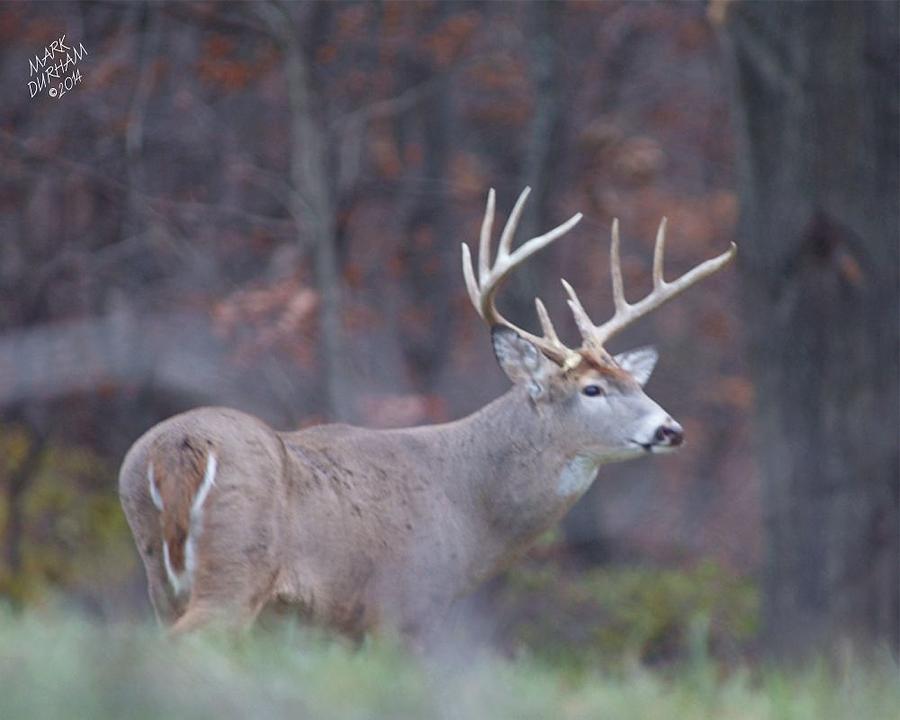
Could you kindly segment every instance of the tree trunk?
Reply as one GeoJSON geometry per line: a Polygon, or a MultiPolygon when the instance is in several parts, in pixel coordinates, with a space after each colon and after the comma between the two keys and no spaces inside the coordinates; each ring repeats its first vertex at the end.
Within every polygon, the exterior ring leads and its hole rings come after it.
{"type": "Polygon", "coordinates": [[[757,390],[756,424],[767,546],[763,579],[763,620],[766,645],[777,656],[797,656],[850,643],[861,652],[883,643],[898,651],[900,546],[898,456],[898,199],[898,6],[895,2],[785,3],[730,3],[726,23],[735,80],[735,114],[741,207],[739,265],[751,366],[757,390]]]}
{"type": "MultiPolygon", "coordinates": [[[[563,4],[549,0],[540,0],[527,5],[527,39],[529,50],[529,73],[534,91],[534,104],[527,133],[528,139],[524,152],[521,181],[515,191],[516,196],[523,186],[530,186],[532,191],[517,233],[517,242],[521,243],[545,232],[560,221],[553,214],[551,206],[554,192],[559,182],[556,171],[557,160],[563,153],[563,128],[562,99],[563,79],[560,61],[560,32],[565,8],[563,4]]],[[[538,287],[535,265],[526,265],[517,269],[508,282],[505,304],[510,317],[526,326],[534,321],[534,299],[538,287]]],[[[554,291],[558,289],[558,281],[553,285],[554,291]]]]}
{"type": "MultiPolygon", "coordinates": [[[[453,226],[451,211],[443,185],[450,173],[450,161],[454,145],[453,99],[449,71],[434,60],[432,54],[418,48],[411,49],[407,67],[409,87],[423,87],[431,78],[432,90],[420,100],[416,111],[406,122],[417,127],[424,156],[422,170],[412,178],[417,184],[405,228],[406,245],[402,254],[410,269],[409,283],[413,304],[424,311],[421,322],[401,332],[408,367],[414,369],[418,391],[427,393],[433,390],[449,357],[452,340],[452,314],[446,311],[456,287],[454,273],[458,264],[457,228],[453,226]],[[423,175],[427,182],[423,189],[421,181],[423,175]]],[[[432,9],[432,27],[438,27],[454,12],[453,4],[439,1],[432,9]]]]}
{"type": "MultiPolygon", "coordinates": [[[[336,226],[335,171],[329,155],[331,139],[322,122],[323,103],[313,88],[310,66],[288,5],[276,3],[259,5],[260,9],[282,47],[290,113],[291,139],[289,150],[292,197],[292,212],[298,225],[302,224],[306,237],[301,236],[301,247],[311,246],[314,258],[314,273],[319,294],[319,357],[325,395],[325,411],[329,420],[352,420],[352,415],[345,380],[345,352],[341,321],[341,278],[336,245],[336,226]]],[[[324,23],[330,7],[325,3],[316,8],[316,21],[324,23]]]]}

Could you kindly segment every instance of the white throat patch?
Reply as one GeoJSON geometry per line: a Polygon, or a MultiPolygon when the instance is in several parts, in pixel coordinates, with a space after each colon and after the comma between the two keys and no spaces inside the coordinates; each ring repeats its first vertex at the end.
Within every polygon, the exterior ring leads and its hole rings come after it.
{"type": "Polygon", "coordinates": [[[595,479],[599,468],[599,463],[591,457],[580,455],[574,458],[567,463],[560,474],[557,491],[560,496],[569,497],[582,494],[588,489],[595,479]]]}

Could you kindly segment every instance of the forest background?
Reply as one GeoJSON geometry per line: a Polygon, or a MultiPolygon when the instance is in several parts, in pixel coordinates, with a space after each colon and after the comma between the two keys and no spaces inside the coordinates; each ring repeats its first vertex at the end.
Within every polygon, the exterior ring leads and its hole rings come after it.
{"type": "Polygon", "coordinates": [[[144,578],[116,497],[116,471],[126,449],[145,429],[176,412],[207,403],[252,411],[279,429],[339,420],[383,428],[448,420],[473,412],[507,387],[462,283],[459,245],[476,237],[488,187],[496,187],[502,215],[525,185],[534,188],[520,235],[528,238],[581,210],[586,216],[574,234],[514,276],[503,299],[511,320],[534,327],[532,297],[540,294],[569,337],[575,337],[557,282],[566,276],[597,318],[612,310],[607,236],[614,216],[622,222],[626,287],[632,298],[649,289],[653,238],[661,216],[669,217],[668,272],[673,276],[738,241],[738,263],[623,334],[615,351],[653,342],[662,356],[648,391],[684,425],[689,444],[676,455],[608,467],[561,527],[473,601],[496,647],[582,664],[634,656],[652,665],[683,658],[700,626],[710,653],[725,660],[800,654],[840,645],[897,650],[900,627],[900,461],[898,457],[898,4],[891,2],[703,3],[562,2],[10,3],[0,9],[0,592],[16,608],[41,608],[54,601],[102,619],[147,618],[144,578]],[[59,36],[85,50],[70,90],[30,94],[30,64],[59,36]]]}

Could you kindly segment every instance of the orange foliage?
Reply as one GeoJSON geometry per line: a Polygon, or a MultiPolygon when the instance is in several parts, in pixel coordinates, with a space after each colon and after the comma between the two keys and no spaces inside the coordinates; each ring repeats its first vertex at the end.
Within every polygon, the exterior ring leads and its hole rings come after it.
{"type": "Polygon", "coordinates": [[[8,3],[4,8],[4,12],[0,13],[0,41],[9,41],[19,37],[22,32],[22,27],[24,16],[24,8],[27,6],[23,3],[8,3]]]}
{"type": "Polygon", "coordinates": [[[336,43],[350,43],[356,41],[365,30],[371,19],[371,5],[365,4],[351,5],[342,7],[336,18],[336,43]]]}
{"type": "Polygon", "coordinates": [[[267,287],[235,292],[212,307],[213,329],[221,337],[231,340],[236,348],[235,354],[238,362],[250,365],[258,355],[275,347],[290,348],[302,365],[309,366],[315,361],[311,349],[315,343],[305,342],[315,331],[319,294],[300,284],[296,278],[287,278],[267,287]],[[253,330],[249,333],[245,332],[249,328],[253,330]]]}
{"type": "Polygon", "coordinates": [[[338,53],[337,46],[330,44],[324,44],[316,49],[315,59],[317,63],[328,64],[332,62],[336,59],[338,53]]]}
{"type": "Polygon", "coordinates": [[[207,58],[202,58],[197,65],[197,71],[200,77],[211,84],[220,86],[228,90],[237,91],[246,87],[254,74],[252,68],[242,61],[214,60],[207,58]]]}
{"type": "Polygon", "coordinates": [[[375,124],[368,147],[369,153],[372,161],[378,174],[387,179],[392,179],[400,176],[404,168],[404,163],[400,156],[400,151],[390,127],[386,122],[375,124]]]}
{"type": "Polygon", "coordinates": [[[458,59],[464,50],[478,24],[478,17],[473,13],[463,13],[449,18],[441,23],[424,41],[426,47],[432,58],[434,65],[438,68],[446,67],[458,59]]]}
{"type": "Polygon", "coordinates": [[[343,279],[348,288],[358,289],[362,286],[364,277],[364,270],[360,264],[351,260],[346,263],[343,270],[343,279]]]}
{"type": "Polygon", "coordinates": [[[459,151],[452,156],[450,161],[449,184],[449,190],[457,201],[468,200],[474,200],[482,198],[484,191],[490,184],[486,169],[481,160],[476,154],[463,151],[459,151]]]}
{"type": "Polygon", "coordinates": [[[202,47],[201,55],[212,60],[227,60],[234,52],[236,47],[236,43],[232,38],[221,35],[214,35],[206,40],[202,47]]]}
{"type": "Polygon", "coordinates": [[[748,412],[751,408],[754,401],[755,391],[753,386],[746,377],[734,375],[727,375],[716,378],[714,383],[709,384],[709,400],[718,404],[729,405],[743,412],[748,412]]]}
{"type": "Polygon", "coordinates": [[[198,76],[204,81],[213,86],[234,92],[247,88],[253,80],[257,79],[271,68],[275,58],[271,49],[257,52],[251,57],[243,57],[244,53],[233,39],[216,34],[204,43],[200,57],[196,64],[198,76]]]}

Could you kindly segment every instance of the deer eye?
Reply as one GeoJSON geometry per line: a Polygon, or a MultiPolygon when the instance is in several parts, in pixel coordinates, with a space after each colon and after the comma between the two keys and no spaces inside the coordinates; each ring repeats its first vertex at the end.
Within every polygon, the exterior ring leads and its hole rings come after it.
{"type": "Polygon", "coordinates": [[[598,396],[603,394],[603,390],[600,386],[593,384],[585,386],[582,390],[583,394],[592,397],[598,396]]]}

